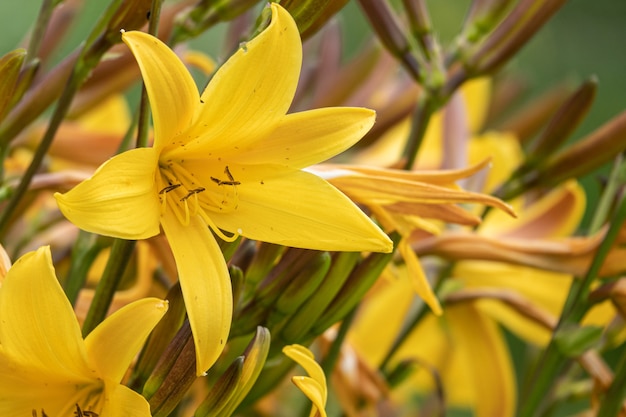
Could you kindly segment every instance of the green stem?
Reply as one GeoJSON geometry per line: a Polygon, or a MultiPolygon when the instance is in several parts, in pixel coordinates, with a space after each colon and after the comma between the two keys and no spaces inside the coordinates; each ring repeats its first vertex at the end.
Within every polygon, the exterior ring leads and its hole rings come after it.
{"type": "MultiPolygon", "coordinates": [[[[139,113],[138,124],[138,130],[136,146],[138,148],[148,146],[149,122],[150,107],[145,82],[142,86],[141,93],[139,113]]],[[[153,0],[150,15],[148,30],[149,34],[156,36],[158,32],[158,26],[162,0],[153,0]]]]}
{"type": "Polygon", "coordinates": [[[37,57],[39,50],[50,20],[53,11],[57,4],[57,2],[53,0],[43,0],[41,6],[39,13],[30,38],[27,55],[30,62],[33,62],[37,57]]]}
{"type": "MultiPolygon", "coordinates": [[[[580,322],[589,307],[588,298],[591,285],[598,274],[610,250],[618,235],[622,225],[626,218],[626,195],[622,195],[617,208],[610,223],[607,233],[599,247],[587,273],[580,283],[571,286],[569,297],[572,301],[567,305],[555,330],[554,335],[561,329],[580,322]]],[[[535,374],[530,383],[530,388],[522,398],[519,417],[532,417],[541,405],[555,378],[568,359],[559,350],[553,337],[548,346],[539,365],[535,370],[535,374]]]]}
{"type": "Polygon", "coordinates": [[[97,235],[84,231],[80,231],[79,235],[73,246],[71,256],[71,261],[67,277],[65,281],[64,288],[67,297],[71,304],[74,306],[80,291],[83,287],[87,279],[88,272],[95,259],[100,252],[106,245],[103,239],[97,235]]]}
{"type": "Polygon", "coordinates": [[[598,411],[597,417],[617,417],[623,405],[624,398],[626,397],[626,355],[622,355],[619,363],[617,367],[613,381],[609,389],[606,393],[598,411]]]}
{"type": "Polygon", "coordinates": [[[113,243],[110,256],[102,276],[96,288],[95,294],[93,299],[82,329],[83,336],[87,335],[100,323],[104,320],[116,290],[124,274],[124,272],[133,252],[136,242],[119,239],[116,239],[113,243]]]}
{"type": "Polygon", "coordinates": [[[337,361],[340,353],[341,347],[346,337],[358,309],[357,305],[351,312],[346,315],[342,321],[336,336],[331,345],[327,354],[323,359],[321,363],[322,368],[327,379],[328,380],[337,361]]]}
{"type": "Polygon", "coordinates": [[[619,154],[616,158],[616,160],[611,170],[606,187],[597,206],[589,228],[589,234],[592,234],[600,230],[600,229],[606,220],[611,207],[617,193],[617,190],[620,185],[620,179],[625,166],[623,164],[623,155],[619,154]]]}
{"type": "Polygon", "coordinates": [[[403,156],[405,160],[405,169],[411,169],[416,161],[418,152],[420,148],[426,132],[429,123],[432,116],[439,108],[439,106],[433,96],[424,91],[417,104],[413,115],[411,129],[407,143],[403,152],[403,156]]]}

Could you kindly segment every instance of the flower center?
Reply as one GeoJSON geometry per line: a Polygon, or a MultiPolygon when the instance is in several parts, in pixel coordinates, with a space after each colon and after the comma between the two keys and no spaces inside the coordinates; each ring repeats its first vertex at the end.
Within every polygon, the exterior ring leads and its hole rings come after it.
{"type": "Polygon", "coordinates": [[[237,186],[241,184],[233,176],[228,166],[224,167],[223,173],[215,176],[210,176],[208,180],[203,181],[196,177],[193,172],[186,167],[184,160],[169,160],[159,163],[159,174],[157,181],[162,213],[166,210],[172,210],[180,222],[184,225],[188,225],[190,221],[190,216],[199,215],[214,232],[222,239],[226,241],[234,241],[239,235],[228,236],[216,226],[210,216],[211,212],[227,213],[236,210],[238,206],[237,186]]]}

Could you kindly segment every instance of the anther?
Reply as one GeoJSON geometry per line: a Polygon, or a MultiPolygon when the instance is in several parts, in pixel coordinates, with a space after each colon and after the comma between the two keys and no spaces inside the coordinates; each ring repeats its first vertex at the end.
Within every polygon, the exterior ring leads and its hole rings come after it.
{"type": "Polygon", "coordinates": [[[167,193],[174,190],[182,185],[183,184],[170,184],[159,191],[159,194],[162,194],[167,193]]]}
{"type": "Polygon", "coordinates": [[[195,194],[205,191],[205,188],[203,187],[199,187],[191,190],[190,189],[187,195],[180,199],[181,203],[182,202],[186,200],[195,194]]]}

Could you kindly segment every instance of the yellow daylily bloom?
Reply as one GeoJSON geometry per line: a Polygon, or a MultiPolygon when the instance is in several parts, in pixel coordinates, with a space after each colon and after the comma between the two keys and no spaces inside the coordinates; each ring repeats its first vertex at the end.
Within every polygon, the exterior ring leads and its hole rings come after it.
{"type": "Polygon", "coordinates": [[[302,59],[302,47],[297,28],[291,16],[279,5],[271,3],[272,19],[268,27],[254,39],[241,47],[217,72],[201,96],[186,67],[165,44],[143,32],[127,32],[121,36],[138,61],[150,100],[154,122],[154,145],[150,148],[135,149],[116,156],[100,167],[92,177],[65,194],[56,194],[60,209],[71,222],[88,231],[126,239],[144,239],[158,234],[161,224],[173,251],[196,345],[197,373],[201,374],[217,360],[227,340],[232,316],[231,283],[223,256],[212,233],[229,242],[238,236],[290,246],[333,251],[392,251],[392,241],[344,195],[320,178],[301,169],[329,158],[353,145],[373,126],[374,111],[360,108],[329,108],[286,114],[295,93],[302,59]]]}
{"type": "Polygon", "coordinates": [[[325,375],[320,365],[316,362],[314,357],[310,350],[303,346],[295,344],[283,347],[283,353],[303,367],[309,376],[296,376],[292,377],[292,382],[313,402],[313,407],[310,413],[310,417],[313,417],[319,414],[322,417],[327,417],[325,409],[327,398],[327,387],[325,375]]]}
{"type": "Polygon", "coordinates": [[[88,417],[135,417],[150,417],[149,405],[144,398],[120,383],[129,365],[153,328],[167,311],[167,302],[154,298],[141,299],[123,308],[106,319],[83,340],[77,319],[55,276],[49,248],[43,247],[22,257],[9,269],[0,289],[0,414],[7,417],[28,416],[59,416],[82,415],[88,417]]]}

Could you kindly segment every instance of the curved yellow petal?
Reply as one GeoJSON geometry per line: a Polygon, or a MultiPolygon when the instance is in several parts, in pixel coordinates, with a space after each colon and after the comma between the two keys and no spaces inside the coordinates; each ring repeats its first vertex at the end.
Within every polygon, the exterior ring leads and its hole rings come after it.
{"type": "Polygon", "coordinates": [[[160,209],[155,182],[155,171],[157,167],[157,154],[153,148],[141,148],[127,151],[112,158],[103,164],[90,179],[85,180],[65,194],[55,193],[58,206],[67,219],[82,229],[103,235],[127,239],[143,239],[159,234],[160,209]]]}
{"type": "Polygon", "coordinates": [[[166,211],[163,217],[162,224],[175,259],[182,291],[196,347],[197,374],[201,375],[213,365],[223,350],[228,338],[232,317],[232,291],[229,273],[222,253],[207,225],[198,216],[191,216],[189,225],[183,226],[171,211],[166,211]]]}
{"type": "Polygon", "coordinates": [[[570,236],[575,232],[585,212],[586,198],[584,190],[577,181],[571,180],[556,188],[528,206],[519,208],[517,219],[513,219],[495,211],[491,212],[484,220],[480,227],[480,233],[492,236],[522,238],[558,238],[570,236]]]}
{"type": "Polygon", "coordinates": [[[410,279],[416,292],[424,301],[429,307],[435,315],[441,315],[443,311],[440,304],[433,291],[422,268],[417,255],[413,251],[407,239],[405,238],[400,241],[399,250],[406,264],[410,279]]]}
{"type": "Polygon", "coordinates": [[[150,406],[144,397],[125,386],[117,384],[107,384],[106,389],[106,396],[104,406],[100,415],[104,417],[151,417],[150,406]]]}
{"type": "Polygon", "coordinates": [[[294,96],[299,76],[302,59],[302,48],[298,30],[294,21],[287,11],[276,3],[271,3],[272,19],[268,27],[254,39],[244,44],[216,73],[202,95],[202,103],[193,127],[189,133],[189,142],[186,147],[191,151],[213,150],[221,148],[234,149],[245,146],[270,132],[286,113],[294,96]]]}
{"type": "MultiPolygon", "coordinates": [[[[283,348],[283,353],[304,368],[308,375],[322,386],[326,388],[326,379],[323,371],[320,366],[315,360],[314,356],[310,350],[303,346],[295,344],[293,345],[288,345],[283,348]]],[[[323,397],[324,403],[326,400],[326,393],[324,389],[323,397]]]]}
{"type": "Polygon", "coordinates": [[[210,214],[217,226],[232,233],[236,233],[249,238],[289,246],[321,250],[390,252],[393,245],[389,238],[348,198],[321,178],[307,172],[278,169],[267,170],[271,175],[284,174],[267,178],[261,177],[264,170],[260,169],[252,175],[253,167],[244,167],[240,172],[238,167],[231,167],[232,175],[242,182],[237,186],[238,206],[233,212],[210,214]]]}
{"type": "MultiPolygon", "coordinates": [[[[373,125],[375,120],[375,111],[363,108],[356,108],[342,107],[340,108],[324,108],[286,115],[279,123],[276,129],[256,143],[250,143],[247,148],[240,148],[235,155],[237,162],[243,164],[260,164],[269,163],[299,169],[324,161],[346,150],[363,137],[373,125]]],[[[222,154],[226,159],[230,155],[222,154]]]]}
{"type": "Polygon", "coordinates": [[[154,147],[158,150],[171,141],[175,141],[177,136],[190,126],[197,107],[200,103],[198,88],[186,67],[170,48],[154,36],[139,31],[130,31],[122,34],[122,39],[128,46],[138,62],[144,81],[149,98],[154,121],[155,137],[154,147]]]}
{"type": "Polygon", "coordinates": [[[56,278],[52,263],[49,247],[42,247],[36,251],[25,254],[9,270],[0,288],[0,339],[4,353],[10,356],[12,361],[33,369],[41,374],[41,380],[53,375],[60,380],[82,380],[84,375],[89,375],[86,352],[78,323],[71,306],[56,278]]]}
{"type": "MultiPolygon", "coordinates": [[[[497,262],[475,261],[463,261],[458,263],[453,272],[454,276],[462,280],[467,288],[499,288],[504,290],[513,291],[530,301],[536,306],[556,317],[559,316],[571,284],[571,276],[527,267],[517,266],[497,262]]],[[[539,345],[545,345],[549,340],[551,332],[541,325],[531,320],[499,301],[491,300],[481,300],[476,304],[480,310],[526,341],[539,345]]]]}
{"type": "Polygon", "coordinates": [[[101,377],[117,382],[121,381],[128,367],[154,327],[167,311],[167,302],[156,298],[145,298],[125,306],[107,318],[94,329],[85,339],[85,343],[90,360],[90,364],[97,369],[101,377]]]}
{"type": "Polygon", "coordinates": [[[457,348],[465,351],[465,358],[474,391],[474,399],[473,406],[476,417],[513,417],[516,401],[516,386],[512,363],[504,340],[499,330],[494,322],[480,313],[474,306],[468,304],[447,307],[448,321],[457,348]]]}
{"type": "Polygon", "coordinates": [[[327,390],[326,379],[323,370],[315,360],[314,356],[308,349],[303,346],[295,344],[283,347],[283,353],[303,367],[310,377],[296,376],[292,377],[292,382],[313,402],[314,406],[310,414],[311,417],[315,416],[317,411],[323,416],[326,416],[325,407],[327,399],[327,390]]]}
{"type": "Polygon", "coordinates": [[[294,376],[292,379],[293,383],[307,396],[314,406],[311,411],[310,417],[315,417],[319,413],[323,417],[327,417],[325,409],[325,400],[324,395],[325,389],[318,382],[311,378],[300,376],[294,376]]]}

